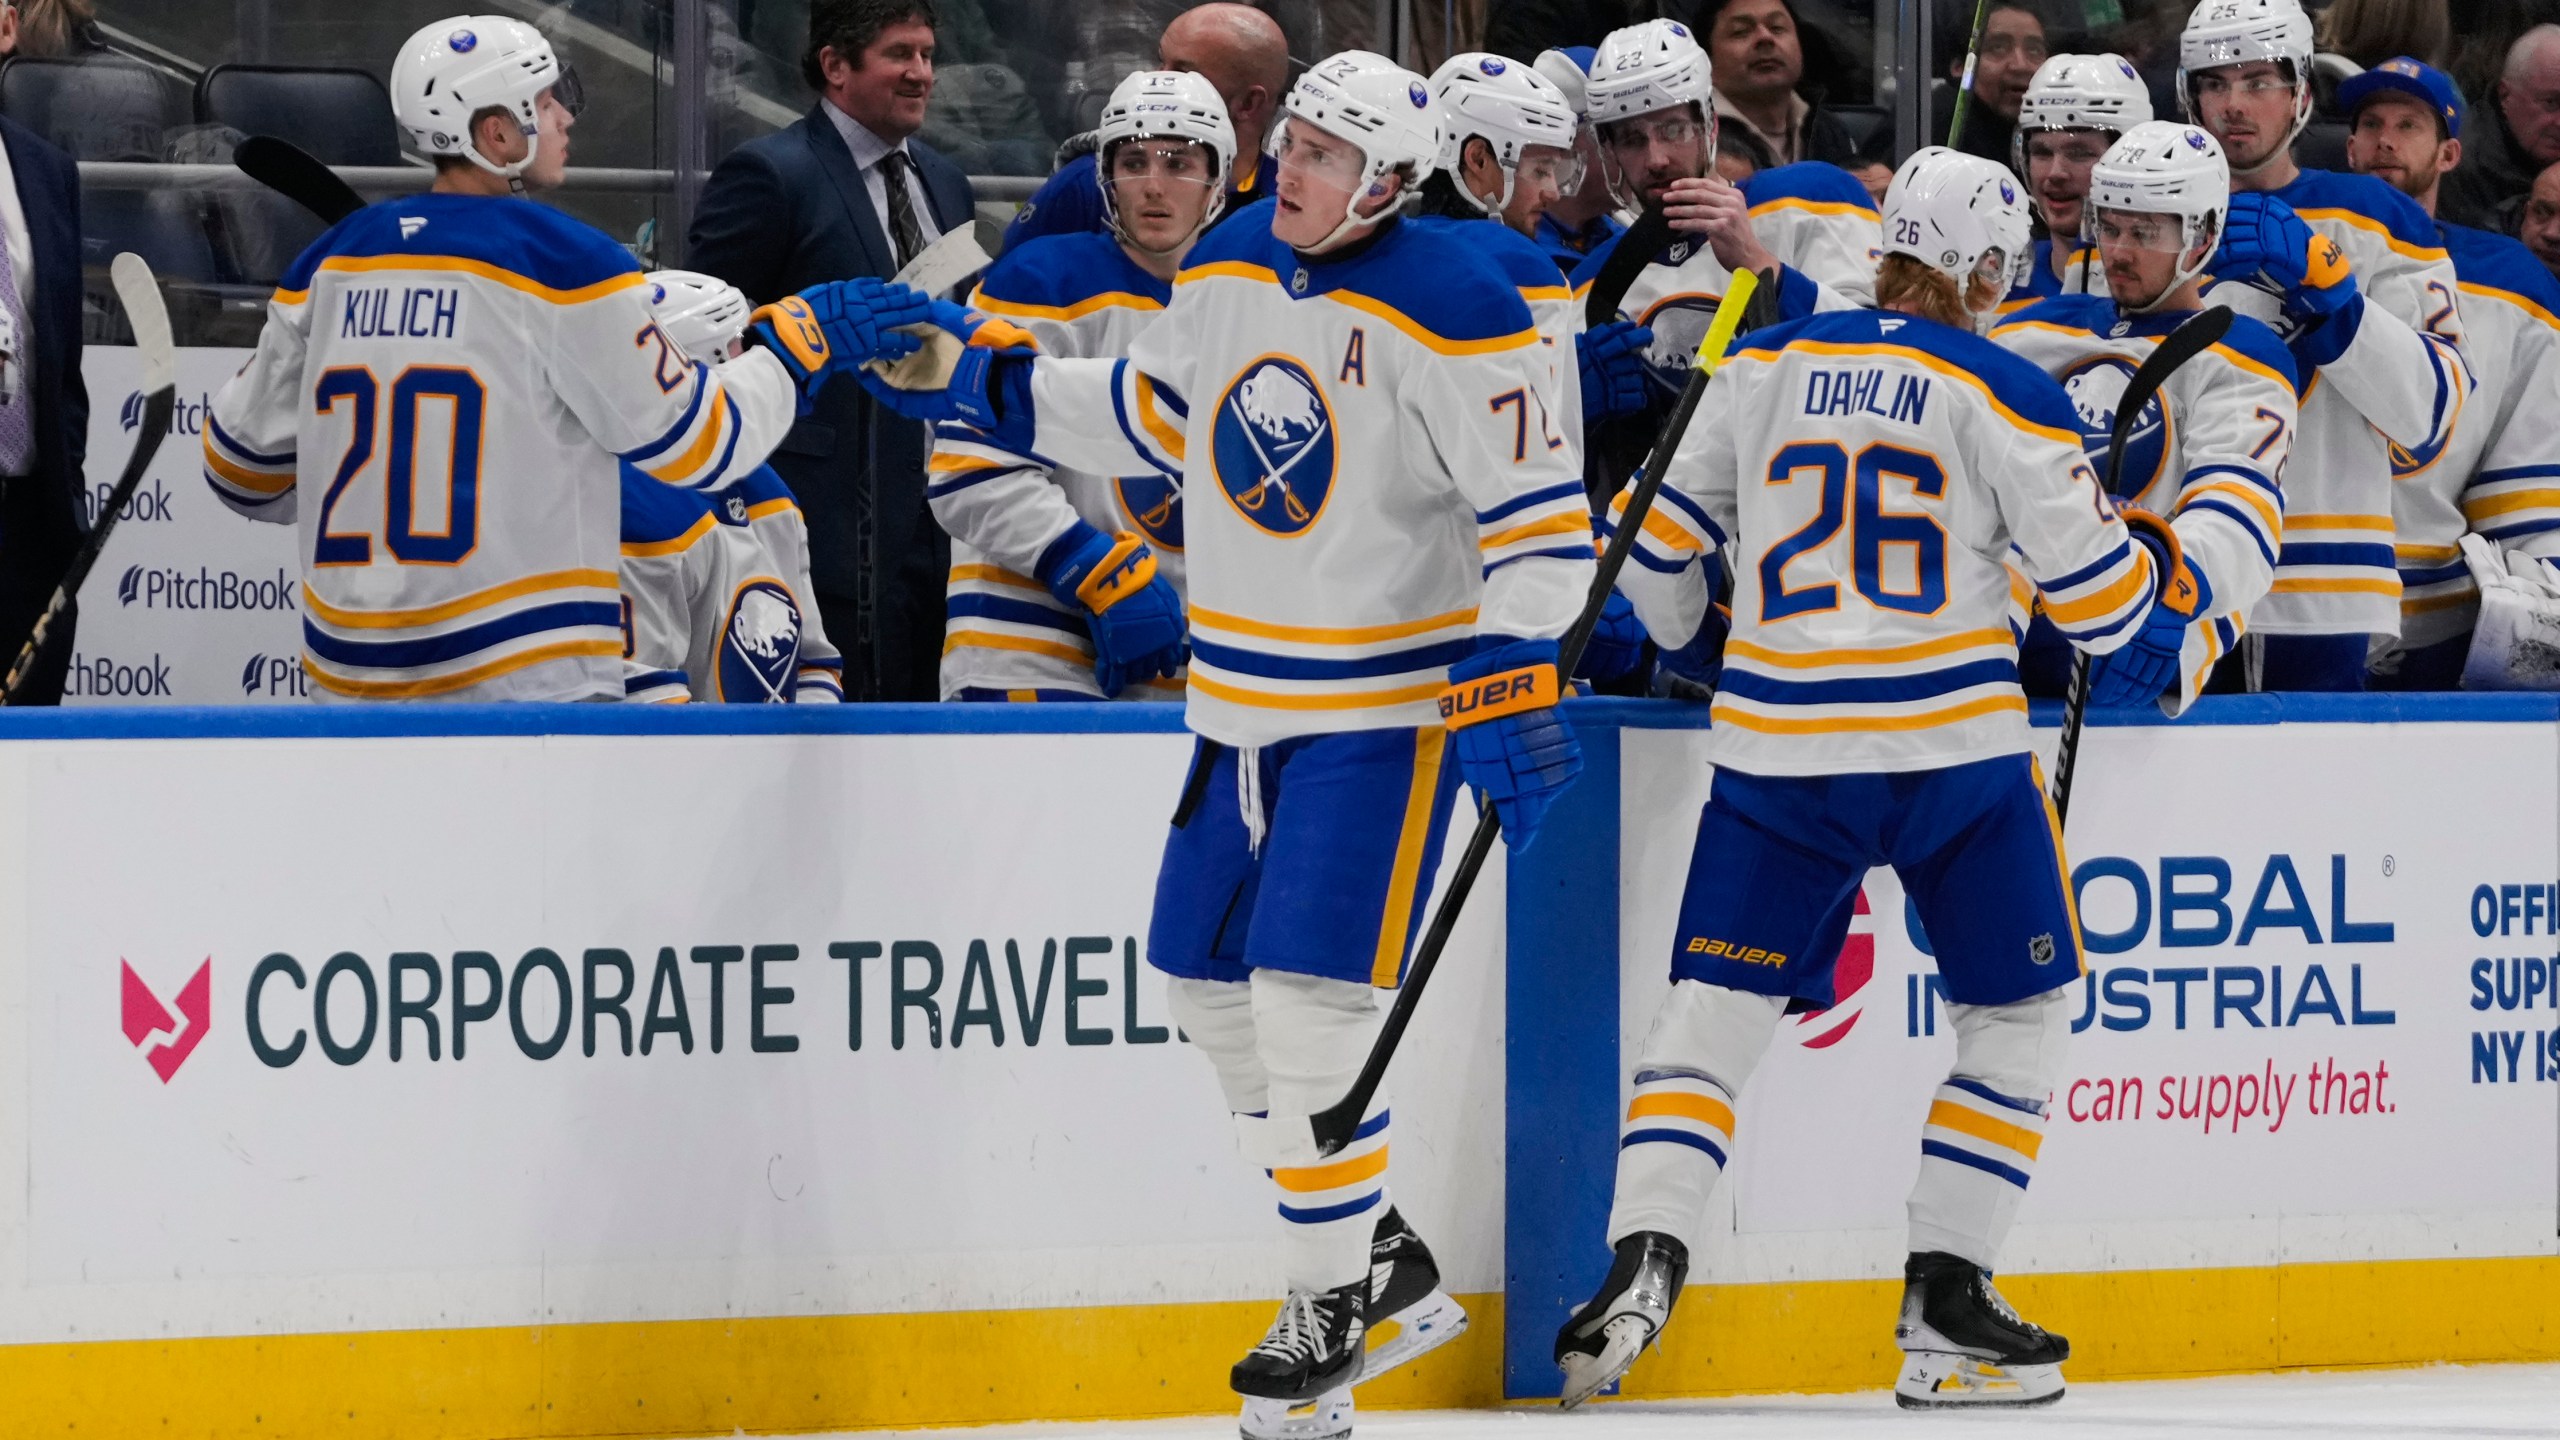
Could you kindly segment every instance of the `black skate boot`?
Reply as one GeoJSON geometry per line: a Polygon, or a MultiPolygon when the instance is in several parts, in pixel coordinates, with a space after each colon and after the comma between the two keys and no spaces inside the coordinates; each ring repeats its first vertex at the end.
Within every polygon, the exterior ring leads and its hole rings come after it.
{"type": "Polygon", "coordinates": [[[1907,1357],[1896,1386],[1896,1403],[1905,1408],[2026,1407],[2057,1402],[2065,1389],[2059,1366],[2070,1356],[2068,1340],[2021,1319],[1994,1287],[1989,1274],[1966,1259],[1943,1252],[1912,1253],[1906,1262],[1905,1291],[1895,1339],[1907,1357]]]}
{"type": "Polygon", "coordinates": [[[1687,1248],[1675,1238],[1659,1232],[1639,1231],[1618,1241],[1612,1268],[1597,1295],[1570,1318],[1557,1337],[1554,1354],[1564,1377],[1561,1405],[1570,1410],[1619,1379],[1661,1331],[1682,1289],[1688,1265],[1687,1248]]]}
{"type": "Polygon", "coordinates": [[[1353,1417],[1351,1388],[1364,1374],[1365,1315],[1372,1284],[1362,1281],[1329,1291],[1292,1291],[1264,1339],[1231,1370],[1231,1387],[1245,1397],[1239,1428],[1244,1440],[1343,1440],[1351,1434],[1353,1417]]]}
{"type": "Polygon", "coordinates": [[[1372,1241],[1372,1269],[1365,1323],[1370,1343],[1363,1373],[1363,1380],[1394,1371],[1465,1332],[1469,1319],[1461,1306],[1441,1289],[1440,1275],[1428,1247],[1392,1206],[1378,1222],[1372,1241]]]}

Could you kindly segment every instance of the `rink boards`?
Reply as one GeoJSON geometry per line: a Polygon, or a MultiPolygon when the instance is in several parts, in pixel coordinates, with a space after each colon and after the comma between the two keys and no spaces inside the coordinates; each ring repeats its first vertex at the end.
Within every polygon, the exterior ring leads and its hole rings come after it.
{"type": "MultiPolygon", "coordinates": [[[[667,1434],[1209,1412],[1277,1294],[1266,1183],[1237,1159],[1204,1062],[1176,1034],[1142,956],[1155,858],[1189,750],[1174,714],[1145,707],[646,712],[567,710],[164,710],[0,715],[0,902],[21,919],[0,941],[0,1131],[0,1381],[34,1429],[374,1435],[667,1434]]],[[[2201,723],[2092,728],[2070,837],[2093,966],[2044,1155],[2003,1275],[2014,1300],[2074,1338],[2080,1378],[2441,1359],[2560,1359],[2560,1051],[2554,876],[2560,876],[2560,704],[2540,697],[2210,703],[2201,723]]],[[[1414,1370],[1363,1389],[1364,1404],[1469,1405],[1551,1393],[1553,1325],[1597,1281],[1626,1047],[1651,1013],[1706,776],[1693,715],[1649,703],[1578,704],[1592,766],[1533,852],[1480,887],[1394,1077],[1396,1199],[1430,1239],[1477,1329],[1414,1370]]],[[[1874,1387],[1887,1380],[1901,1219],[1927,1093],[1952,1053],[1928,958],[1889,873],[1876,874],[1848,949],[1840,1008],[1793,1022],[1742,1104],[1735,1171],[1668,1344],[1630,1376],[1633,1394],[1874,1387]]]]}

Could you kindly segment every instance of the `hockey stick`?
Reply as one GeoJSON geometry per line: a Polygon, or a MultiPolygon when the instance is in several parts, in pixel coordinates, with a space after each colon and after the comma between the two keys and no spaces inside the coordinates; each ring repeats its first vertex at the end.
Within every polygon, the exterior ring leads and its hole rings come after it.
{"type": "MultiPolygon", "coordinates": [[[[1559,645],[1558,676],[1569,677],[1587,644],[1663,482],[1664,474],[1760,283],[1757,272],[1737,272],[1697,352],[1695,368],[1637,476],[1633,494],[1600,561],[1585,606],[1559,645]]],[[[1379,1087],[1427,983],[1437,967],[1465,901],[1501,830],[1498,811],[1486,803],[1387,1017],[1356,1080],[1343,1099],[1308,1119],[1318,1156],[1335,1155],[1351,1141],[1379,1087]]]]}
{"type": "Polygon", "coordinates": [[[60,617],[71,605],[171,426],[175,401],[173,335],[162,295],[149,265],[129,251],[113,257],[111,280],[128,318],[142,362],[143,413],[126,467],[104,502],[85,541],[64,572],[45,609],[0,686],[0,705],[13,704],[60,617]]]}
{"type": "Polygon", "coordinates": [[[334,225],[366,205],[359,194],[328,167],[304,150],[274,136],[256,135],[243,140],[234,151],[234,166],[266,187],[298,203],[327,224],[334,225]]]}
{"type": "Polygon", "coordinates": [[[1942,143],[1951,148],[1958,148],[1972,88],[1975,79],[1980,45],[1990,0],[1976,0],[1960,86],[1955,98],[1948,131],[1942,143]]]}
{"type": "MultiPolygon", "coordinates": [[[[2200,311],[2164,338],[2136,370],[2116,404],[2106,463],[2105,490],[2111,498],[2115,496],[2131,430],[2171,375],[2188,361],[2221,340],[2233,321],[2233,311],[2216,305],[2200,311]]],[[[2090,653],[2075,646],[2052,788],[2052,801],[2058,825],[2066,819],[2087,706],[2091,669],[2090,653]]]]}
{"type": "Polygon", "coordinates": [[[1619,319],[1619,306],[1639,275],[1668,244],[1673,230],[1661,206],[1646,206],[1635,222],[1621,235],[1608,260],[1596,276],[1585,300],[1585,326],[1591,328],[1619,319]]]}

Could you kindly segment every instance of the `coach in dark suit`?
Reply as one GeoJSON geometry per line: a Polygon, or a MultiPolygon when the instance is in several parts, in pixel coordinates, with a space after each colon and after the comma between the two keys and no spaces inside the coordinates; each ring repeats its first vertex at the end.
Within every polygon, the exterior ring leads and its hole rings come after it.
{"type": "MultiPolygon", "coordinates": [[[[727,279],[760,305],[819,283],[860,276],[888,277],[944,232],[971,222],[975,203],[965,175],[942,156],[914,140],[933,84],[934,12],[925,0],[814,0],[804,73],[823,98],[803,120],[728,154],[711,174],[689,237],[688,266],[727,279]]],[[[796,493],[811,528],[813,586],[828,635],[845,655],[847,699],[929,701],[936,699],[949,547],[925,500],[925,429],[878,406],[848,377],[828,386],[781,443],[771,462],[796,493]]]]}
{"type": "MultiPolygon", "coordinates": [[[[86,533],[83,468],[89,420],[88,397],[82,375],[80,204],[76,166],[67,154],[12,120],[0,116],[0,154],[7,162],[0,183],[0,335],[0,669],[15,659],[86,533]]],[[[68,611],[41,661],[21,689],[17,703],[58,704],[72,648],[68,611]]]]}

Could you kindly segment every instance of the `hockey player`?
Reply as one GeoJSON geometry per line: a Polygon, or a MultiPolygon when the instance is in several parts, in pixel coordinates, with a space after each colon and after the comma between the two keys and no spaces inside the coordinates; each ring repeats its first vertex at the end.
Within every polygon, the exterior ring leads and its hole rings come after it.
{"type": "MultiPolygon", "coordinates": [[[[939,390],[874,389],[921,416],[966,415],[1004,443],[1097,473],[1183,473],[1201,502],[1186,511],[1192,652],[1187,719],[1202,738],[1160,871],[1148,957],[1173,978],[1173,1013],[1214,1064],[1252,1161],[1271,1170],[1283,1223],[1288,1298],[1265,1339],[1233,1367],[1250,1434],[1348,1434],[1351,1383],[1362,1375],[1373,1226],[1386,1201],[1388,1115],[1382,1099],[1341,1154],[1317,1157],[1304,1119],[1348,1091],[1380,1022],[1373,989],[1399,983],[1461,775],[1496,806],[1512,845],[1532,844],[1544,809],[1580,769],[1580,750],[1557,704],[1556,637],[1570,626],[1594,573],[1586,500],[1552,425],[1547,359],[1515,286],[1473,246],[1398,216],[1441,152],[1439,117],[1423,79],[1377,56],[1352,51],[1318,63],[1289,93],[1277,142],[1277,192],[1197,245],[1163,314],[1119,361],[1041,357],[971,345],[939,390]]],[[[937,311],[958,332],[969,317],[937,311]]]]}
{"type": "Polygon", "coordinates": [[[250,362],[216,395],[203,437],[207,478],[224,502],[256,519],[299,524],[304,572],[304,663],[317,693],[341,699],[576,700],[624,695],[617,569],[620,461],[669,486],[711,490],[753,469],[792,421],[798,397],[843,368],[838,355],[911,349],[915,341],[876,328],[925,314],[922,298],[867,282],[828,287],[761,312],[754,351],[715,370],[691,359],[654,323],[643,278],[625,250],[601,233],[517,194],[559,181],[573,114],[558,89],[563,69],[538,31],[507,17],[465,15],[427,26],[406,43],[390,69],[395,117],[438,171],[432,192],[373,204],[332,228],[289,269],[250,362]]]}
{"type": "Polygon", "coordinates": [[[1565,273],[1569,275],[1592,250],[1626,228],[1612,212],[1613,196],[1601,175],[1602,163],[1595,136],[1588,122],[1587,84],[1595,49],[1590,46],[1571,46],[1542,51],[1532,66],[1563,94],[1576,113],[1575,157],[1579,163],[1580,184],[1566,190],[1539,219],[1533,237],[1565,273]]]}
{"type": "Polygon", "coordinates": [[[2023,97],[2013,139],[2013,168],[2024,180],[2047,235],[2038,240],[2027,277],[2003,308],[2004,315],[2055,295],[2103,292],[2094,251],[2083,242],[2082,212],[2092,168],[2105,151],[2133,127],[2153,119],[2148,90],[2135,68],[2119,55],[2052,55],[2037,69],[2023,97]]]}
{"type": "Polygon", "coordinates": [[[2429,218],[2404,196],[2371,177],[2300,170],[2289,148],[2312,114],[2313,26],[2295,0],[2206,0],[2190,16],[2180,41],[2182,96],[2190,117],[2222,145],[2236,188],[2222,250],[2211,267],[2218,280],[2246,282],[2215,288],[2212,298],[2272,324],[2294,352],[2305,390],[2287,486],[2286,535],[2270,596],[2250,616],[2258,639],[2248,689],[2362,690],[2370,646],[2399,634],[2401,582],[2395,567],[2390,444],[2426,454],[2451,436],[2470,389],[2455,271],[2429,218]]]}
{"type": "Polygon", "coordinates": [[[2033,1168],[2082,956],[2058,828],[2034,762],[2008,616],[2013,549],[2071,642],[2099,654],[2123,645],[2184,582],[2176,534],[2161,522],[2120,520],[2085,461],[2071,404],[2052,379],[1976,334],[2011,288],[2030,242],[2027,214],[2004,166],[1933,146],[1903,164],[1884,201],[1888,253],[1875,280],[1882,311],[1819,315],[1752,335],[1707,390],[1636,546],[1647,560],[1622,579],[1659,644],[1680,648],[1698,631],[1709,603],[1698,560],[1725,549],[1739,583],[1710,743],[1715,782],[1702,818],[1672,951],[1672,986],[1636,1059],[1607,1238],[1616,1255],[1604,1285],[1557,1336],[1568,1406],[1618,1378],[1671,1315],[1733,1139],[1736,1100],[1790,1005],[1826,1006],[1859,882],[1871,865],[1894,865],[1935,945],[1957,1036],[1954,1070],[1938,1089],[1922,1134],[1898,1341],[1906,1356],[1896,1398],[1911,1406],[2039,1403],[2059,1396],[2068,1342],[2014,1316],[1989,1278],[2033,1168]]]}
{"type": "MultiPolygon", "coordinates": [[[[954,543],[941,688],[945,700],[1005,701],[1181,698],[1184,511],[1180,477],[1143,463],[1116,477],[1049,465],[1006,449],[964,423],[940,425],[928,475],[928,501],[954,543]],[[1131,557],[1151,556],[1156,582],[1099,610],[1056,577],[1091,572],[1076,557],[1111,551],[1117,536],[1137,539],[1131,557]]],[[[1116,360],[1163,314],[1184,256],[1221,214],[1237,145],[1223,103],[1207,79],[1186,72],[1142,71],[1125,78],[1108,98],[1097,135],[1108,231],[1050,234],[1009,249],[983,280],[972,303],[980,311],[1021,328],[1045,355],[1116,360]]]]}
{"type": "MultiPolygon", "coordinates": [[[[2560,401],[2560,283],[2514,238],[2439,221],[2435,227],[2458,275],[2465,353],[2475,386],[2452,437],[2429,451],[2392,450],[2397,555],[2402,586],[2400,642],[2375,658],[2371,683],[2382,690],[2454,689],[2463,672],[2478,602],[2478,590],[2458,545],[2468,530],[2530,556],[2560,555],[2560,426],[2550,423],[2560,401]]],[[[2340,86],[2339,103],[2350,114],[2349,166],[2392,185],[2433,216],[2441,178],[2459,162],[2466,107],[2450,76],[2402,56],[2352,78],[2340,86]]]]}
{"type": "MultiPolygon", "coordinates": [[[[2174,372],[2132,430],[2115,499],[2169,519],[2201,594],[2190,615],[2163,606],[2121,647],[2093,662],[2089,703],[2102,706],[2162,705],[2174,716],[2196,697],[2217,661],[2234,650],[2248,611],[2267,594],[2282,539],[2282,478],[2297,419],[2298,394],[2292,357],[2270,329],[2255,320],[2236,316],[2224,339],[2174,372]]],[[[2088,226],[2110,295],[2072,295],[2045,301],[2015,316],[1992,337],[2059,381],[2072,401],[2093,465],[2103,464],[2124,387],[2161,339],[2203,307],[2204,270],[2218,249],[2231,191],[2221,149],[2201,130],[2167,121],[2139,124],[2106,151],[2087,180],[2088,226]]],[[[2037,659],[2036,639],[2052,636],[2047,672],[2030,693],[2063,694],[2068,652],[2040,618],[2022,660],[2037,659]]]]}

